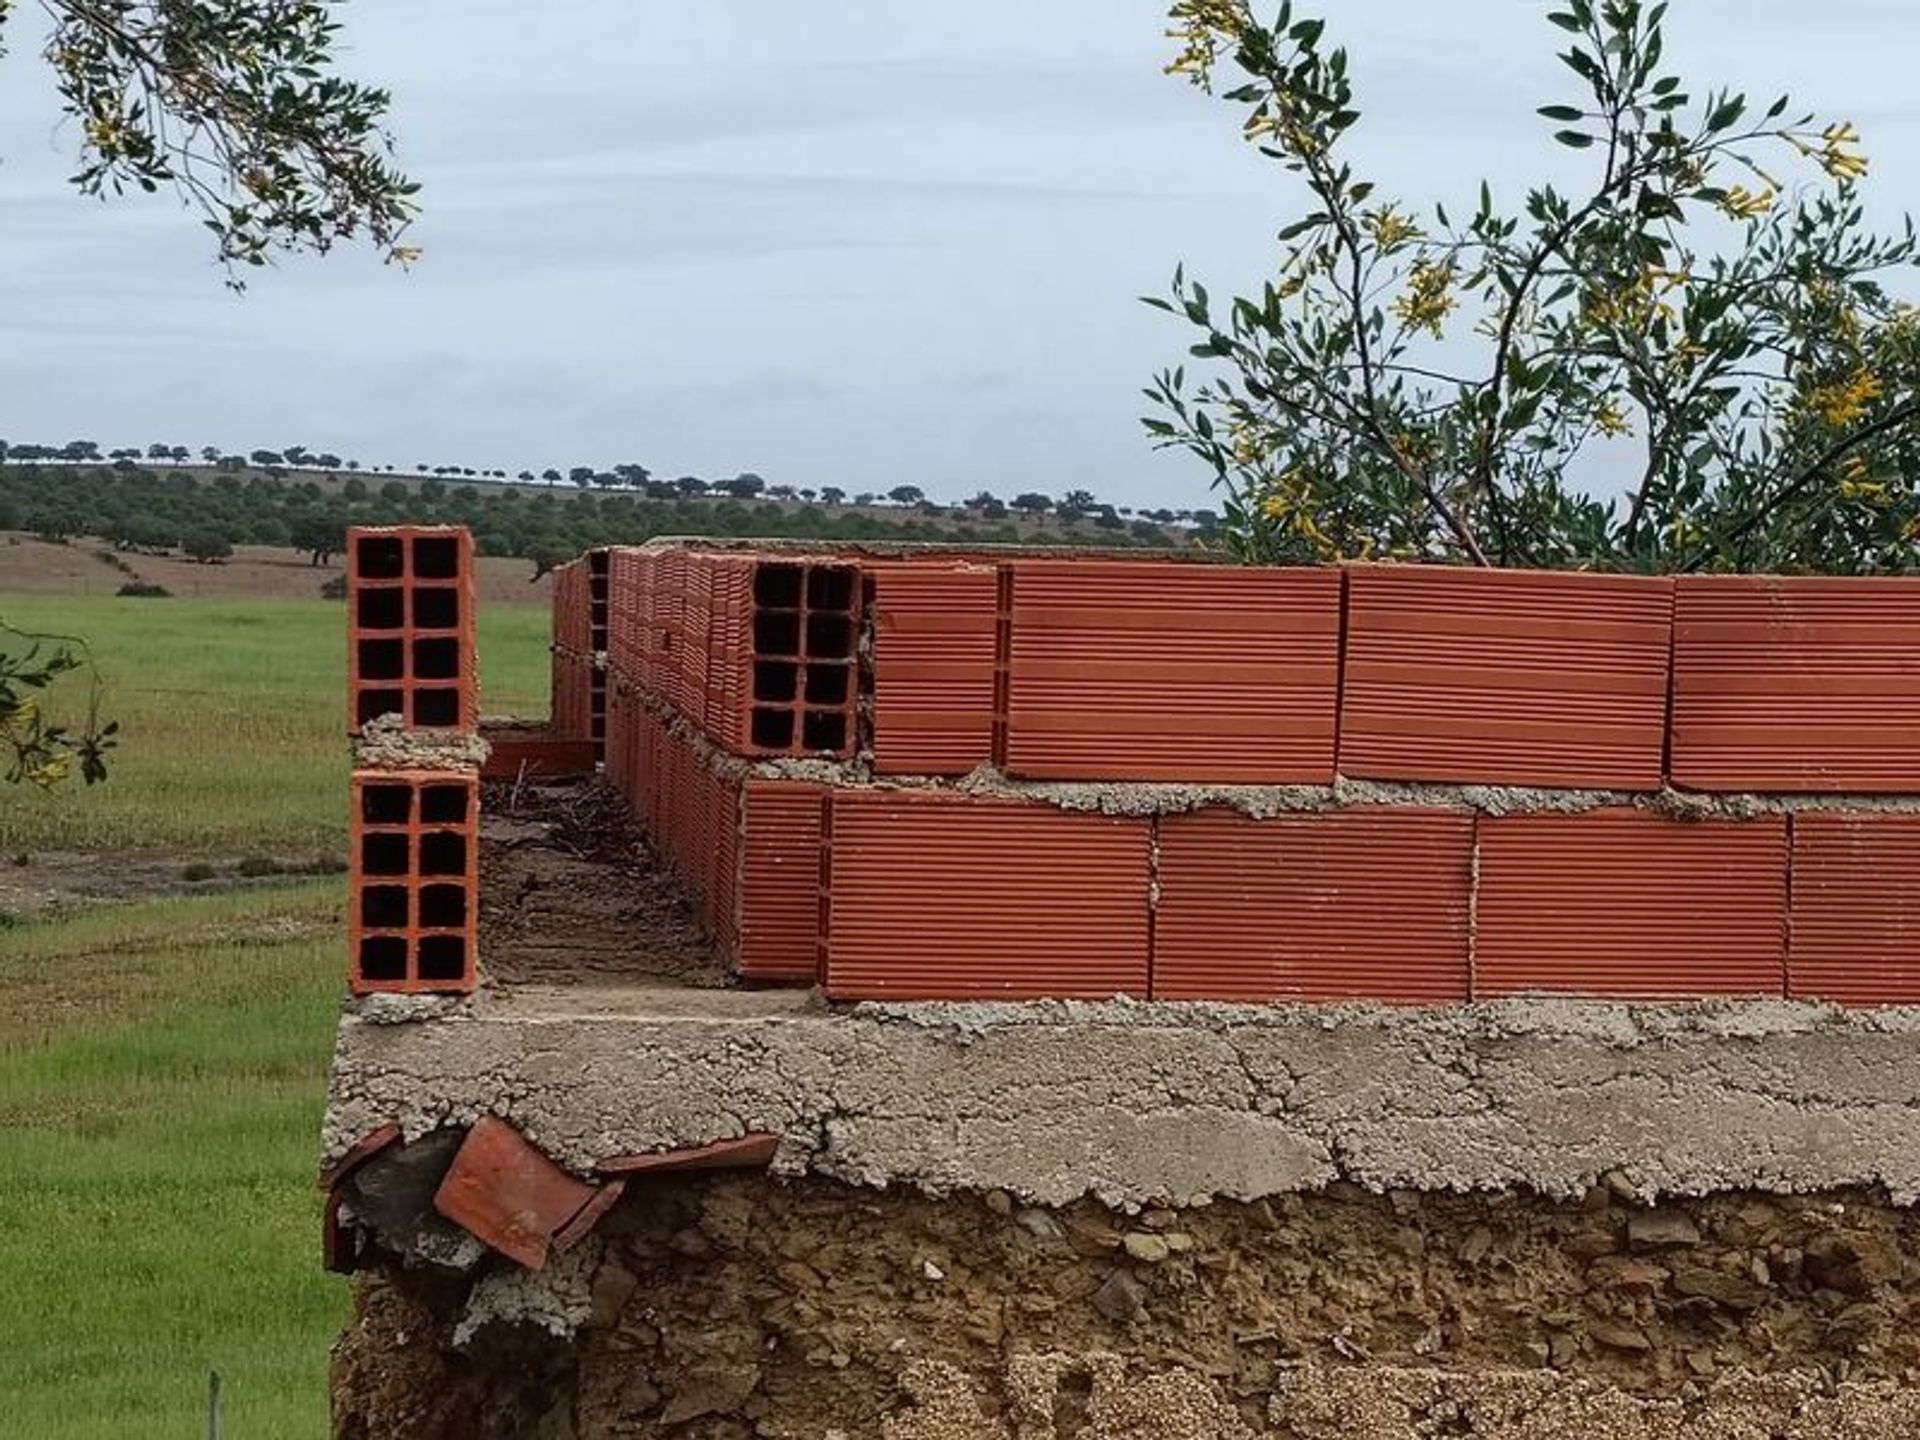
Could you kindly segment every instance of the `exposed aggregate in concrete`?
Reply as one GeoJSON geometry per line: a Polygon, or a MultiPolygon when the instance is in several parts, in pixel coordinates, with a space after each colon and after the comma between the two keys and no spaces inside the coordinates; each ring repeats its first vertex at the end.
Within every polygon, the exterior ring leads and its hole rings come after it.
{"type": "Polygon", "coordinates": [[[386,714],[366,723],[352,745],[354,769],[401,770],[417,769],[479,772],[490,754],[490,744],[476,732],[452,730],[417,730],[405,728],[399,714],[386,714]]]}
{"type": "Polygon", "coordinates": [[[1374,1189],[1497,1190],[1518,1187],[1556,1198],[1581,1193],[1603,1178],[1644,1198],[1752,1188],[1792,1193],[1882,1184],[1899,1204],[1920,1198],[1920,1011],[1855,1012],[1782,1002],[1647,1007],[1535,1000],[1429,1011],[1356,1006],[1302,1008],[1150,1003],[862,1006],[843,1013],[794,994],[525,988],[510,995],[482,995],[434,1024],[394,1025],[347,1014],[338,1036],[323,1147],[329,1159],[388,1120],[412,1136],[498,1112],[559,1162],[583,1172],[605,1158],[771,1130],[782,1137],[776,1170],[934,1192],[999,1188],[1044,1205],[1093,1196],[1114,1205],[1261,1198],[1349,1180],[1374,1189]]]}

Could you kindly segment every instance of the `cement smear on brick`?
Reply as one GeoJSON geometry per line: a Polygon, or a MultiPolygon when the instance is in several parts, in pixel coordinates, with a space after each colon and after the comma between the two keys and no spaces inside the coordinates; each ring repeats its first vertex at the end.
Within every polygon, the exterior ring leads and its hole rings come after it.
{"type": "MultiPolygon", "coordinates": [[[[940,792],[976,797],[1027,800],[1068,810],[1129,818],[1174,816],[1208,808],[1233,809],[1256,820],[1369,806],[1436,807],[1469,810],[1491,818],[1531,814],[1577,814],[1606,807],[1632,807],[1682,820],[1749,819],[1808,811],[1920,815],[1920,796],[1827,794],[1788,795],[1712,794],[1675,790],[1631,791],[1500,785],[1383,781],[1338,777],[1332,785],[1251,785],[1117,781],[1032,781],[1010,776],[988,764],[956,779],[883,775],[874,769],[870,747],[849,761],[804,757],[744,758],[718,748],[703,731],[656,698],[619,686],[649,709],[670,734],[691,749],[709,769],[735,783],[752,777],[809,781],[826,786],[940,792]]],[[[863,722],[863,733],[870,743],[870,723],[863,722]]]]}
{"type": "Polygon", "coordinates": [[[1034,1203],[1252,1200],[1350,1181],[1373,1189],[1508,1190],[1572,1197],[1601,1181],[1643,1198],[1754,1189],[1793,1194],[1846,1186],[1882,1186],[1901,1204],[1920,1198],[1920,1012],[1854,1012],[1781,1002],[1650,1007],[1535,1000],[1430,1011],[1354,1006],[1302,1008],[1150,1003],[863,1006],[836,1011],[807,993],[530,987],[482,995],[432,1022],[394,1025],[390,1007],[350,1008],[339,1029],[324,1138],[327,1159],[389,1120],[413,1136],[497,1112],[558,1161],[584,1173],[605,1158],[767,1131],[781,1136],[778,1172],[931,1192],[1001,1189],[1034,1203]]]}

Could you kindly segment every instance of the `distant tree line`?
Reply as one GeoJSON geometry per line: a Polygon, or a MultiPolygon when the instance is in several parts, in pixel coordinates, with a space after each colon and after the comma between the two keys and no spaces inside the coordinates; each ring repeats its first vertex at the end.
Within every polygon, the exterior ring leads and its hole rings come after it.
{"type": "Polygon", "coordinates": [[[1126,531],[1144,544],[1166,543],[1166,537],[1152,534],[1159,526],[1191,526],[1205,533],[1217,530],[1221,518],[1209,509],[1135,509],[1103,502],[1084,489],[1069,490],[1058,498],[1027,491],[1005,500],[984,489],[957,507],[932,501],[918,485],[902,484],[883,492],[850,492],[837,486],[803,487],[770,482],[750,471],[716,481],[686,474],[668,481],[639,463],[519,471],[511,477],[506,470],[421,462],[411,467],[363,466],[358,460],[293,444],[278,450],[260,448],[243,455],[207,445],[198,449],[162,442],[103,450],[97,442],[82,439],[47,445],[0,440],[0,466],[46,464],[64,473],[67,468],[105,465],[122,472],[139,471],[143,464],[181,467],[195,462],[221,476],[245,477],[256,471],[273,480],[295,479],[294,471],[325,472],[334,481],[343,473],[450,482],[466,480],[632,496],[658,502],[697,500],[773,501],[802,506],[910,509],[927,518],[973,524],[1002,522],[1014,517],[1033,523],[1049,518],[1070,527],[1084,523],[1106,532],[1101,543],[1119,543],[1114,532],[1126,531]]]}
{"type": "MultiPolygon", "coordinates": [[[[1071,525],[1049,537],[1072,543],[1119,547],[1166,547],[1176,542],[1166,523],[1149,514],[1128,521],[1082,492],[1056,501],[1020,495],[1008,506],[985,494],[956,509],[891,497],[902,513],[877,515],[797,492],[789,502],[777,487],[737,490],[595,492],[452,484],[440,479],[371,483],[357,475],[328,475],[328,482],[226,470],[205,479],[180,469],[152,469],[136,464],[81,465],[63,459],[60,464],[12,463],[0,467],[0,530],[23,530],[52,541],[95,535],[122,551],[182,552],[194,559],[217,563],[239,544],[291,547],[321,566],[340,554],[350,524],[457,523],[472,528],[480,554],[531,559],[539,572],[592,546],[640,542],[658,535],[768,536],[801,539],[996,544],[1030,539],[1008,512],[1032,516],[1050,511],[1071,525]]],[[[1197,523],[1204,532],[1218,522],[1208,515],[1197,523]]]]}

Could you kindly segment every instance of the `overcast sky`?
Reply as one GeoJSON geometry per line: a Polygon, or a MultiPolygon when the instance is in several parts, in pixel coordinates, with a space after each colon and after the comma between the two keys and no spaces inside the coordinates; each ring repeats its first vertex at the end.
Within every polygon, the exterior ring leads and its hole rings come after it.
{"type": "MultiPolygon", "coordinates": [[[[423,263],[406,275],[362,253],[283,263],[238,299],[223,289],[200,226],[160,198],[97,204],[65,187],[72,156],[24,8],[0,72],[0,438],[325,448],[374,463],[533,467],[639,462],[667,475],[759,472],[773,481],[861,490],[915,482],[937,496],[1086,488],[1120,504],[1200,504],[1206,481],[1190,459],[1148,451],[1138,425],[1141,385],[1187,343],[1178,322],[1138,304],[1183,259],[1218,292],[1257,281],[1297,203],[1284,178],[1247,152],[1230,109],[1159,73],[1168,51],[1160,0],[979,0],[943,8],[868,0],[738,0],[698,6],[635,0],[358,0],[347,6],[350,74],[394,89],[402,161],[424,185],[423,263]]],[[[1482,173],[1512,197],[1543,169],[1584,163],[1551,145],[1532,107],[1568,97],[1541,5],[1530,0],[1351,0],[1333,10],[1331,32],[1350,47],[1365,120],[1353,139],[1359,167],[1420,204],[1472,194],[1482,173]]],[[[1721,79],[1859,122],[1875,166],[1868,193],[1883,220],[1911,205],[1920,181],[1920,109],[1910,76],[1915,0],[1675,0],[1669,58],[1697,88],[1721,79]]]]}

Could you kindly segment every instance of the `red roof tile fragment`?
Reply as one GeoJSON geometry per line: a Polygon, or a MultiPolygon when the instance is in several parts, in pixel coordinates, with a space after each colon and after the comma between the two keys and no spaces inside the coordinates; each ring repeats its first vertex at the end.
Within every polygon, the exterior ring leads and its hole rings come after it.
{"type": "Polygon", "coordinates": [[[498,1252],[533,1270],[543,1268],[553,1238],[594,1196],[592,1187],[561,1170],[506,1121],[488,1115],[477,1121],[467,1135],[434,1198],[435,1208],[498,1252]]]}

